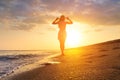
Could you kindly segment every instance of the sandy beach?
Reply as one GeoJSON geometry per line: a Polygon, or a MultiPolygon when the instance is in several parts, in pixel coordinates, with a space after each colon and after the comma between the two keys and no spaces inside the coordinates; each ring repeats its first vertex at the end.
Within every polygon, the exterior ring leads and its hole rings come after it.
{"type": "Polygon", "coordinates": [[[120,80],[120,40],[114,40],[116,41],[112,41],[99,44],[89,46],[78,48],[69,49],[65,50],[65,54],[64,56],[60,56],[53,58],[53,61],[57,62],[61,62],[59,64],[57,63],[47,63],[43,65],[47,65],[44,67],[40,67],[24,72],[10,76],[8,76],[1,80],[120,80]]]}

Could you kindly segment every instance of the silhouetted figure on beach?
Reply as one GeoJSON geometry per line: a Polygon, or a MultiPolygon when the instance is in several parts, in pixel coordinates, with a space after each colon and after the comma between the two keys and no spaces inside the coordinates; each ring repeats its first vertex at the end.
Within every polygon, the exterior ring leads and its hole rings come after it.
{"type": "Polygon", "coordinates": [[[60,18],[56,18],[53,22],[52,24],[58,24],[59,30],[58,35],[58,39],[60,43],[60,48],[63,56],[64,54],[64,46],[66,38],[66,24],[72,24],[73,23],[69,18],[64,16],[65,15],[61,15],[60,18]]]}

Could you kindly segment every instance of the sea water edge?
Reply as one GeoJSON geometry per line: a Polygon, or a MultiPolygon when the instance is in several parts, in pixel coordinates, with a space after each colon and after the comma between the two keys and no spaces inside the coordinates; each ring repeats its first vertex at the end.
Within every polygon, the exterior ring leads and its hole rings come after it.
{"type": "Polygon", "coordinates": [[[51,58],[59,55],[59,51],[55,51],[43,50],[0,50],[0,79],[1,79],[12,73],[13,73],[19,69],[22,69],[21,73],[22,71],[26,71],[24,70],[29,67],[30,68],[26,70],[29,70],[38,66],[40,67],[41,65],[41,67],[44,66],[40,64],[43,64],[49,61],[50,59],[51,58]]]}

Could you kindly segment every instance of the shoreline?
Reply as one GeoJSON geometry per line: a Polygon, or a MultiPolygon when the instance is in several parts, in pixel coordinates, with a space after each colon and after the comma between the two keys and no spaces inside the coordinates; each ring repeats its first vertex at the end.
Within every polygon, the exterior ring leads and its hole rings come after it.
{"type": "Polygon", "coordinates": [[[21,67],[17,67],[15,70],[10,72],[11,73],[6,74],[0,78],[0,80],[8,80],[8,78],[10,78],[16,75],[22,74],[22,73],[33,70],[39,68],[45,67],[49,65],[55,64],[59,64],[59,62],[55,60],[54,59],[59,56],[60,56],[60,53],[56,53],[56,54],[51,55],[37,62],[30,64],[22,65],[21,67]]]}

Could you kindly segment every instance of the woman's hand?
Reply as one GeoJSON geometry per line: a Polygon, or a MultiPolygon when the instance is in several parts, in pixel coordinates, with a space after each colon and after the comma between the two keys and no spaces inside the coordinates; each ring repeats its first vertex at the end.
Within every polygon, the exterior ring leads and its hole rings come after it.
{"type": "Polygon", "coordinates": [[[59,19],[58,17],[51,23],[53,24],[57,24],[59,19]]]}
{"type": "Polygon", "coordinates": [[[56,20],[60,19],[58,18],[57,16],[56,20]]]}
{"type": "Polygon", "coordinates": [[[69,21],[66,23],[70,24],[74,23],[69,19],[71,18],[67,17],[65,18],[69,21]]]}

